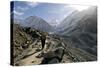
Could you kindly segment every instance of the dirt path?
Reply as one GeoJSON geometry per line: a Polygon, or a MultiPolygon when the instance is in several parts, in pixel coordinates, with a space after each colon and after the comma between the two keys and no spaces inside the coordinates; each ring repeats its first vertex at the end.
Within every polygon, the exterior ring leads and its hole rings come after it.
{"type": "MultiPolygon", "coordinates": [[[[53,51],[55,49],[59,47],[64,47],[65,51],[66,51],[62,58],[62,61],[59,63],[66,63],[77,62],[81,61],[79,62],[83,61],[87,61],[87,59],[91,60],[93,56],[90,55],[82,51],[75,48],[69,48],[69,46],[65,45],[64,42],[61,41],[54,38],[50,38],[50,36],[46,41],[46,45],[43,50],[44,53],[49,53],[49,51],[53,51]]],[[[39,41],[38,43],[37,40],[31,45],[37,44],[33,47],[31,46],[28,48],[32,50],[28,51],[27,52],[26,50],[27,54],[25,52],[26,56],[25,54],[26,57],[25,57],[19,61],[18,60],[18,65],[21,66],[21,65],[25,66],[30,65],[38,65],[43,61],[44,57],[38,58],[35,57],[38,56],[42,51],[39,50],[39,51],[36,49],[40,49],[41,46],[41,42],[39,41]],[[40,46],[38,46],[39,44],[40,46]]],[[[53,55],[54,54],[50,54],[49,56],[53,55]]]]}
{"type": "MultiPolygon", "coordinates": [[[[22,59],[18,62],[20,66],[21,65],[29,65],[40,64],[43,59],[43,57],[41,58],[36,58],[36,56],[37,56],[42,52],[40,51],[36,51],[36,49],[39,49],[34,47],[32,48],[32,46],[28,47],[31,48],[33,49],[29,52],[28,52],[26,57],[22,59]]],[[[53,41],[54,39],[51,38],[46,40],[46,45],[44,50],[42,51],[45,51],[49,48],[46,48],[49,42],[50,43],[51,42],[50,46],[52,43],[53,45],[57,42],[53,41]]],[[[36,44],[37,40],[36,41],[31,45],[36,44]]],[[[50,49],[49,47],[50,51],[52,48],[50,49]]],[[[41,44],[41,43],[40,42],[40,44],[41,44]]]]}
{"type": "Polygon", "coordinates": [[[24,59],[20,60],[19,64],[20,62],[20,65],[27,65],[40,64],[42,59],[43,58],[37,58],[35,57],[41,53],[42,52],[38,52],[24,59]]]}

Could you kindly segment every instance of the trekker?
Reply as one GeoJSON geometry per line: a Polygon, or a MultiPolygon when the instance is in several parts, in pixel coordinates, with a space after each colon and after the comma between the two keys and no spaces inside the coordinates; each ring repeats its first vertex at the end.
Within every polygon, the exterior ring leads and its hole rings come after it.
{"type": "Polygon", "coordinates": [[[45,45],[46,38],[46,34],[45,33],[41,33],[40,40],[41,40],[42,50],[44,49],[45,45]]]}
{"type": "Polygon", "coordinates": [[[47,34],[43,32],[41,33],[39,33],[40,38],[41,42],[42,49],[41,47],[42,52],[37,56],[35,57],[39,58],[43,56],[44,55],[44,51],[43,50],[45,46],[46,38],[46,36],[47,34]]]}

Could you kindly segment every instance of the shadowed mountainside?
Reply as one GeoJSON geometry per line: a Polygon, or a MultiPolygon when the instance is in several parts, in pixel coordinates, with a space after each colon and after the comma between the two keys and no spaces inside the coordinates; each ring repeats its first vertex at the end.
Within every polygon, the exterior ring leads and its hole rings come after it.
{"type": "Polygon", "coordinates": [[[57,32],[56,30],[55,34],[61,35],[66,39],[67,36],[73,43],[73,46],[77,48],[79,48],[85,50],[85,51],[90,53],[94,55],[97,55],[97,8],[98,7],[94,6],[92,7],[91,7],[87,9],[80,12],[74,12],[63,20],[59,26],[57,28],[57,32]]]}

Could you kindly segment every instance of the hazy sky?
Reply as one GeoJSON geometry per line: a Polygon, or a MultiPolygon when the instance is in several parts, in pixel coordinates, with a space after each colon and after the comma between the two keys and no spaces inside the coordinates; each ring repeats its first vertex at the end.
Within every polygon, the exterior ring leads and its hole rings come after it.
{"type": "Polygon", "coordinates": [[[75,6],[73,7],[72,5],[62,4],[48,3],[42,3],[34,2],[20,1],[14,1],[14,8],[12,12],[14,13],[14,18],[19,19],[24,19],[30,16],[36,16],[40,17],[48,22],[52,24],[56,24],[62,20],[68,15],[74,11],[75,10],[79,10],[77,11],[84,10],[81,8],[85,8],[83,9],[87,8],[83,6],[84,7],[75,6]]]}

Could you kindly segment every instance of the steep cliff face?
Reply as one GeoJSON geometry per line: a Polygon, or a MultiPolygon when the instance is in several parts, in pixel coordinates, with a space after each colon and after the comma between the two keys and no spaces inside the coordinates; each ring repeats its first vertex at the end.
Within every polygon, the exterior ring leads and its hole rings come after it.
{"type": "Polygon", "coordinates": [[[80,48],[94,55],[97,55],[97,7],[93,6],[95,7],[91,7],[86,10],[79,12],[75,12],[71,15],[63,20],[61,24],[60,25],[62,26],[58,26],[58,32],[55,33],[57,34],[64,35],[69,37],[73,43],[73,47],[74,46],[78,48],[80,48]]]}

